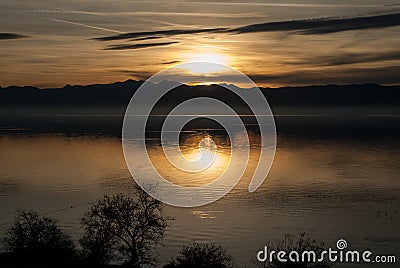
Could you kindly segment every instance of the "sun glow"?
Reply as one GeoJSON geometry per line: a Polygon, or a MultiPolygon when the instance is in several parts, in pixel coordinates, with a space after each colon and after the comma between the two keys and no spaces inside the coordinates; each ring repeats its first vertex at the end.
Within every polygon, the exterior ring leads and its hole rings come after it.
{"type": "Polygon", "coordinates": [[[188,57],[186,61],[187,63],[194,62],[204,62],[215,63],[225,65],[228,63],[227,57],[225,55],[216,53],[198,53],[194,54],[188,54],[187,57],[188,57]]]}
{"type": "Polygon", "coordinates": [[[190,53],[185,56],[186,60],[183,62],[190,63],[185,67],[185,71],[191,74],[210,74],[219,72],[224,71],[225,66],[229,64],[228,57],[222,54],[216,53],[190,53]],[[216,63],[214,64],[208,64],[210,63],[216,63]],[[195,64],[190,64],[191,63],[197,63],[195,64]]]}

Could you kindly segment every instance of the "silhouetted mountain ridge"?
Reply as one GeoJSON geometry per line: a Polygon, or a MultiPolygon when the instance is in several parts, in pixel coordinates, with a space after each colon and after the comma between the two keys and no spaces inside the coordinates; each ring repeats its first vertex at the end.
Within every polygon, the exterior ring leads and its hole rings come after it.
{"type": "MultiPolygon", "coordinates": [[[[78,85],[67,85],[61,88],[49,88],[41,89],[30,86],[12,86],[5,88],[0,87],[0,104],[4,107],[29,106],[111,106],[126,107],[133,94],[139,88],[143,81],[128,80],[123,82],[117,82],[109,84],[96,84],[84,86],[78,85]]],[[[284,87],[280,88],[260,88],[272,107],[291,106],[373,106],[398,106],[400,103],[400,85],[392,86],[385,86],[374,84],[366,84],[362,85],[339,85],[284,87]]],[[[215,97],[220,99],[229,98],[226,94],[226,89],[219,85],[206,85],[192,86],[182,85],[177,88],[186,91],[176,91],[176,95],[184,92],[189,97],[205,93],[211,97],[215,97]]],[[[167,83],[175,83],[170,81],[164,81],[167,83]]],[[[169,98],[174,99],[173,94],[169,98]]]]}

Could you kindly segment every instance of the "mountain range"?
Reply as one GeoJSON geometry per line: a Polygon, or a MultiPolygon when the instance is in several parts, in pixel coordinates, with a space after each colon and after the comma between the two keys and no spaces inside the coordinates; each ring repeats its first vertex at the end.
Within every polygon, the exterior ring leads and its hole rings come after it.
{"type": "MultiPolygon", "coordinates": [[[[61,88],[51,88],[41,89],[29,86],[12,86],[4,88],[0,87],[0,106],[16,107],[23,106],[35,107],[38,106],[44,107],[49,106],[93,106],[97,107],[101,106],[120,107],[124,109],[135,92],[144,81],[140,81],[129,80],[122,82],[118,82],[110,84],[96,84],[84,86],[76,85],[67,85],[61,88]]],[[[271,88],[259,88],[273,108],[284,107],[317,107],[348,106],[352,107],[361,106],[377,106],[381,107],[390,106],[392,107],[400,105],[400,85],[392,86],[385,86],[374,84],[366,84],[362,85],[336,85],[314,86],[271,88]]],[[[188,98],[206,94],[207,96],[219,98],[225,100],[229,98],[226,89],[220,85],[203,85],[193,86],[181,85],[176,92],[175,98],[184,93],[188,98]]],[[[164,83],[174,83],[166,81],[164,83]]],[[[174,99],[174,95],[169,98],[174,99]]]]}

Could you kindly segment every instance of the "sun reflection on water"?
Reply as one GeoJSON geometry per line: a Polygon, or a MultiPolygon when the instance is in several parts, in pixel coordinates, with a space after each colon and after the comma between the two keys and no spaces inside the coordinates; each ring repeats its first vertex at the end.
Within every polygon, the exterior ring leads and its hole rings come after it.
{"type": "MultiPolygon", "coordinates": [[[[232,151],[230,138],[223,134],[222,131],[196,131],[192,132],[183,132],[180,139],[179,150],[175,151],[182,158],[199,166],[197,172],[188,172],[179,169],[169,162],[162,147],[152,140],[148,147],[149,156],[154,166],[161,175],[174,184],[187,187],[191,187],[202,186],[211,183],[220,177],[227,169],[230,165],[234,167],[239,166],[241,163],[235,163],[232,158],[232,151]]],[[[236,140],[241,139],[248,135],[251,144],[250,161],[245,172],[237,187],[242,187],[247,188],[253,173],[259,160],[259,149],[260,139],[259,134],[251,132],[246,134],[238,132],[231,138],[236,140]]],[[[146,171],[148,167],[143,166],[142,173],[140,177],[147,178],[146,171]]],[[[178,144],[170,144],[166,146],[176,147],[178,144]]],[[[245,159],[245,155],[243,155],[243,162],[245,159]]],[[[233,175],[232,180],[236,178],[233,175]]],[[[242,151],[245,152],[245,147],[242,151]]]]}
{"type": "MultiPolygon", "coordinates": [[[[188,161],[192,164],[199,167],[198,172],[188,172],[180,170],[172,165],[165,156],[162,148],[158,145],[154,145],[150,147],[149,154],[151,160],[154,164],[160,174],[164,176],[170,181],[175,184],[183,186],[200,186],[210,183],[218,178],[223,173],[230,163],[231,157],[231,151],[229,139],[227,140],[218,136],[207,134],[192,133],[182,137],[179,146],[181,155],[184,161],[188,161]]],[[[172,144],[169,146],[177,146],[176,144],[172,144]]]]}

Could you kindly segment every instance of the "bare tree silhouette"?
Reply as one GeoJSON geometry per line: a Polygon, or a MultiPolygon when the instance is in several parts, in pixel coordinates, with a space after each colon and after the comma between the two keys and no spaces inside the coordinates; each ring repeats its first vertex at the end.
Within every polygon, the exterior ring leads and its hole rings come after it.
{"type": "Polygon", "coordinates": [[[136,191],[136,196],[132,197],[127,195],[117,194],[110,196],[105,196],[95,204],[92,207],[81,219],[81,223],[85,231],[84,236],[80,239],[80,243],[88,260],[98,264],[106,264],[112,261],[123,261],[126,266],[133,267],[141,267],[144,265],[155,265],[155,257],[151,252],[155,244],[161,241],[164,236],[167,225],[168,217],[164,215],[162,203],[147,194],[138,187],[136,191]]]}
{"type": "Polygon", "coordinates": [[[76,256],[74,244],[70,236],[62,231],[54,219],[40,216],[37,212],[31,211],[18,211],[15,221],[8,231],[5,239],[6,251],[10,253],[15,263],[24,264],[28,264],[32,266],[48,267],[56,265],[60,267],[68,265],[73,261],[76,256]]]}

